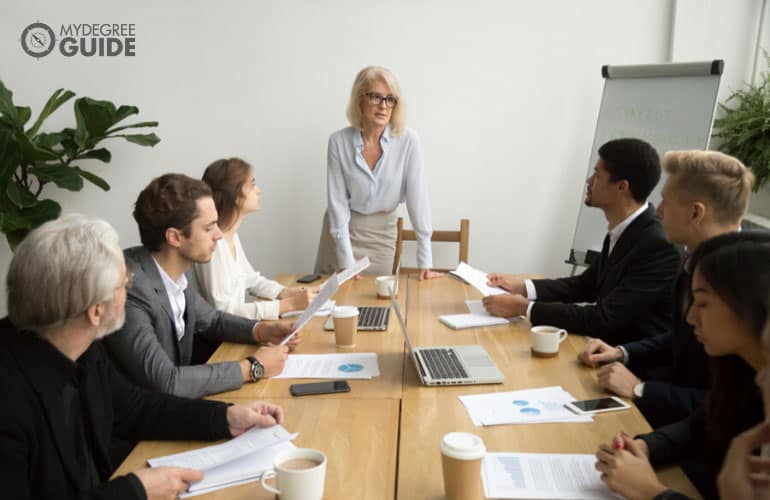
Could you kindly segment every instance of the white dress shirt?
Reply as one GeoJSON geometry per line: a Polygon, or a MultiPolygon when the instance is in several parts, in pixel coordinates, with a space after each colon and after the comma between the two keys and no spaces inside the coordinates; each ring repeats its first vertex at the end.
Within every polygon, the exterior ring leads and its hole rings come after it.
{"type": "Polygon", "coordinates": [[[360,130],[350,127],[338,131],[330,136],[328,146],[327,172],[328,208],[331,235],[337,243],[337,262],[340,267],[349,268],[354,262],[348,226],[351,210],[364,215],[392,211],[401,203],[405,201],[412,225],[417,235],[417,266],[423,269],[432,268],[432,253],[430,243],[432,226],[427,185],[425,180],[421,146],[417,134],[409,128],[397,136],[393,135],[388,124],[380,140],[383,153],[372,172],[362,155],[363,141],[360,130]]]}
{"type": "Polygon", "coordinates": [[[178,280],[174,281],[164,270],[153,256],[153,260],[158,270],[165,288],[172,310],[174,324],[178,340],[181,340],[185,332],[185,327],[184,314],[186,307],[186,300],[184,292],[189,284],[185,275],[183,273],[178,280]]]}
{"type": "MultiPolygon", "coordinates": [[[[610,255],[615,245],[623,233],[630,224],[643,213],[647,210],[648,204],[644,203],[640,208],[618,224],[612,229],[607,231],[610,239],[609,244],[608,255],[610,255]]],[[[536,288],[531,280],[528,279],[524,281],[527,294],[527,298],[530,300],[526,314],[527,320],[530,320],[531,309],[532,309],[534,302],[537,298],[536,288]]]]}
{"type": "Polygon", "coordinates": [[[194,270],[202,296],[214,307],[219,310],[251,319],[278,319],[280,311],[280,303],[276,299],[284,288],[281,284],[262,276],[253,269],[246,256],[238,235],[234,234],[233,242],[235,247],[235,257],[231,252],[225,239],[220,239],[210,261],[206,263],[194,264],[194,270]],[[272,300],[266,301],[246,302],[245,295],[247,291],[253,295],[272,300]]]}

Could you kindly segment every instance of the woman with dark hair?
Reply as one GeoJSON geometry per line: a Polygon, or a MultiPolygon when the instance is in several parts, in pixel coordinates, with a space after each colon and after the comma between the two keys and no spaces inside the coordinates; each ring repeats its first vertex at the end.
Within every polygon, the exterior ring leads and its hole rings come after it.
{"type": "Polygon", "coordinates": [[[672,463],[679,463],[705,499],[717,498],[716,479],[732,438],[763,420],[763,411],[760,394],[754,385],[754,378],[765,362],[761,349],[760,336],[768,317],[768,292],[770,288],[770,233],[744,232],[725,234],[703,242],[692,255],[691,305],[687,317],[710,359],[711,389],[703,406],[688,418],[633,439],[621,432],[610,444],[601,445],[597,453],[597,469],[602,472],[602,478],[612,490],[629,498],[673,498],[677,496],[659,482],[652,467],[672,463]]]}
{"type": "Polygon", "coordinates": [[[211,188],[218,215],[218,224],[224,236],[218,241],[216,250],[208,263],[194,265],[194,270],[202,296],[217,309],[252,319],[276,319],[284,312],[305,309],[310,301],[317,292],[317,288],[287,287],[264,277],[254,270],[246,257],[237,232],[246,216],[260,208],[260,190],[255,181],[251,166],[240,158],[216,160],[206,168],[203,179],[211,188]],[[271,300],[265,301],[245,302],[245,293],[271,300]]]}

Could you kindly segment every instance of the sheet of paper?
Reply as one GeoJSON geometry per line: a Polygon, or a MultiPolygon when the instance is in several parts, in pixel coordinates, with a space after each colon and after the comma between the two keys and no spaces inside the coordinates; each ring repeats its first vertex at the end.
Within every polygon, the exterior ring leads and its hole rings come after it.
{"type": "Polygon", "coordinates": [[[334,274],[321,286],[319,293],[302,313],[297,321],[295,322],[294,331],[283,340],[279,345],[284,345],[325,305],[336,292],[339,287],[338,275],[334,274]]]}
{"type": "Polygon", "coordinates": [[[469,314],[461,314],[445,315],[439,316],[439,320],[451,328],[456,329],[461,329],[501,325],[505,325],[510,324],[508,320],[504,318],[495,317],[488,315],[469,314]]]}
{"type": "Polygon", "coordinates": [[[460,396],[458,397],[465,407],[475,426],[563,422],[590,422],[593,418],[589,415],[577,415],[564,408],[564,403],[576,400],[573,396],[558,386],[544,388],[515,391],[460,396]]]}
{"type": "Polygon", "coordinates": [[[487,285],[487,273],[476,269],[461,261],[456,270],[450,272],[452,274],[460,278],[481,292],[484,296],[502,294],[506,294],[509,292],[497,287],[491,287],[487,285]]]}
{"type": "Polygon", "coordinates": [[[348,354],[325,354],[289,355],[283,371],[273,379],[286,378],[309,378],[332,379],[369,379],[380,375],[377,353],[350,353],[348,354]]]}
{"type": "Polygon", "coordinates": [[[344,270],[338,273],[338,280],[340,285],[367,268],[370,266],[370,262],[368,257],[365,257],[354,263],[351,267],[344,270]]]}
{"type": "MultiPolygon", "coordinates": [[[[321,308],[312,316],[327,316],[331,313],[337,303],[333,300],[327,300],[327,302],[321,306],[321,308]]],[[[285,318],[296,317],[301,315],[303,311],[301,310],[296,310],[292,311],[288,311],[282,314],[281,313],[281,318],[285,318]]]]}
{"type": "Polygon", "coordinates": [[[545,454],[523,453],[487,453],[482,463],[482,479],[486,498],[513,499],[523,498],[530,499],[614,499],[621,498],[610,491],[600,478],[601,473],[593,468],[597,458],[589,454],[545,454]]]}
{"type": "Polygon", "coordinates": [[[173,466],[204,470],[232,461],[245,455],[294,438],[297,434],[291,435],[282,425],[277,425],[267,428],[261,428],[255,427],[244,433],[224,443],[172,455],[149,459],[148,463],[153,467],[162,466],[173,466]]]}

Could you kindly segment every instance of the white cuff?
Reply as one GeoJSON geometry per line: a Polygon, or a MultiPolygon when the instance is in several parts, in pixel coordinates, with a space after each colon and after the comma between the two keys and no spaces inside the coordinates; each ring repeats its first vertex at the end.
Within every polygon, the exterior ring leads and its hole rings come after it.
{"type": "Polygon", "coordinates": [[[280,307],[280,301],[276,300],[269,301],[256,301],[255,304],[256,311],[256,315],[255,319],[262,320],[275,320],[279,319],[280,307]]]}
{"type": "Polygon", "coordinates": [[[534,301],[530,301],[527,308],[526,314],[526,318],[531,324],[531,311],[535,303],[534,301]]]}
{"type": "Polygon", "coordinates": [[[625,349],[622,345],[617,347],[621,350],[623,356],[622,360],[621,360],[624,365],[627,365],[629,361],[629,355],[626,349],[625,349]]]}
{"type": "MultiPolygon", "coordinates": [[[[531,279],[526,279],[525,278],[524,283],[526,289],[527,297],[529,300],[533,301],[537,299],[537,294],[536,289],[531,279]]],[[[529,312],[528,315],[529,317],[529,312]]]]}

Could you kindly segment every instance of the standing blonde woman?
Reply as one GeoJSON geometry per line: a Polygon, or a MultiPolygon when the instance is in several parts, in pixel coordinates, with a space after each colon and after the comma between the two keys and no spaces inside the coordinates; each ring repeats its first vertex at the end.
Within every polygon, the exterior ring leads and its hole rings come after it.
{"type": "Polygon", "coordinates": [[[432,271],[432,253],[430,243],[432,224],[420,142],[415,131],[405,128],[405,108],[398,84],[392,73],[385,68],[370,66],[360,71],[353,84],[347,115],[351,126],[334,133],[329,137],[327,167],[328,208],[325,215],[316,263],[316,272],[325,274],[349,267],[358,259],[368,256],[372,263],[366,272],[373,274],[391,274],[396,238],[396,208],[405,201],[412,225],[417,235],[417,260],[421,280],[442,275],[432,271]]]}

